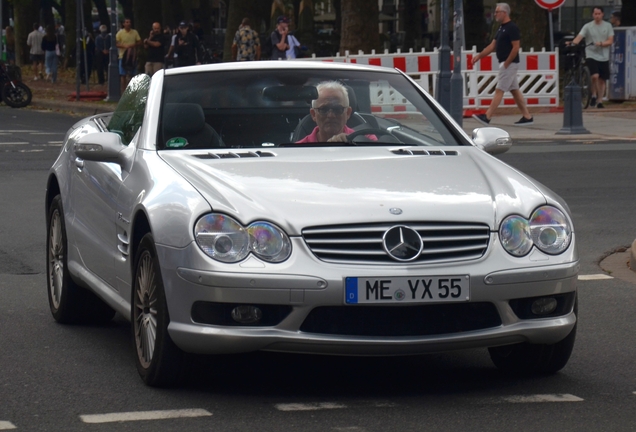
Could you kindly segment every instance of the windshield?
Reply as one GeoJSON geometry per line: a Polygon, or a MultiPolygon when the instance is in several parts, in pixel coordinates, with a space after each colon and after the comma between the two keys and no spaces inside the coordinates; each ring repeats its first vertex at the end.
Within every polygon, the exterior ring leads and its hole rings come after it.
{"type": "Polygon", "coordinates": [[[258,71],[209,71],[169,76],[165,76],[158,138],[158,149],[176,150],[184,149],[296,147],[322,145],[378,145],[447,146],[468,145],[433,108],[410,81],[400,74],[379,71],[327,70],[317,69],[265,69],[258,71]]]}

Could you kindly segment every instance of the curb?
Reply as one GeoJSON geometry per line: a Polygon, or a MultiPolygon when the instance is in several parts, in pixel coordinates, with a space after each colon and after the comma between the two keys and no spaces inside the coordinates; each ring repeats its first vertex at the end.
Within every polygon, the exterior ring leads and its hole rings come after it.
{"type": "Polygon", "coordinates": [[[628,264],[628,267],[631,271],[636,272],[636,241],[635,239],[631,246],[630,251],[629,257],[630,257],[628,264]]]}
{"type": "Polygon", "coordinates": [[[68,101],[51,100],[34,98],[29,106],[31,109],[45,109],[55,111],[70,111],[73,115],[82,116],[89,116],[97,114],[113,112],[117,106],[116,103],[100,102],[68,101]]]}

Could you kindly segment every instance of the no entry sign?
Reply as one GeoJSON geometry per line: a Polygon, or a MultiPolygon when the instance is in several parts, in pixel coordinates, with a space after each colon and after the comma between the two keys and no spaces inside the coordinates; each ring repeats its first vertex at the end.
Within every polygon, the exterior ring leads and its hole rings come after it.
{"type": "Polygon", "coordinates": [[[558,8],[564,4],[566,0],[535,0],[536,3],[541,7],[548,10],[552,10],[558,8]]]}

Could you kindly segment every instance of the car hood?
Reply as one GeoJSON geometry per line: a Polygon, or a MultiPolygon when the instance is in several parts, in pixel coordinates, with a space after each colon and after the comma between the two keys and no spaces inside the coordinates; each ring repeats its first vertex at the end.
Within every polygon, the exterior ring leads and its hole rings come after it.
{"type": "Polygon", "coordinates": [[[528,217],[536,207],[547,202],[538,184],[502,162],[475,147],[454,147],[456,155],[397,155],[384,147],[326,147],[322,148],[277,148],[266,152],[270,157],[249,157],[248,150],[212,151],[222,158],[210,157],[209,152],[183,151],[160,151],[161,157],[200,192],[215,211],[229,214],[244,224],[259,220],[271,220],[292,235],[299,234],[304,227],[355,223],[437,221],[450,221],[483,223],[495,230],[503,218],[513,213],[528,217]]]}

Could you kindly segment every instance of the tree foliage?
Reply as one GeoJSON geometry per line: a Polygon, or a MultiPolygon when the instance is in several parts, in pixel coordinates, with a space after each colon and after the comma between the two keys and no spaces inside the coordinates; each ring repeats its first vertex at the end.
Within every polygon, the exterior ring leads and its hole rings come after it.
{"type": "Polygon", "coordinates": [[[378,29],[379,23],[379,10],[377,1],[359,0],[340,0],[342,17],[341,28],[340,54],[344,55],[346,51],[356,53],[360,50],[369,53],[373,50],[377,50],[381,49],[378,29]]]}

